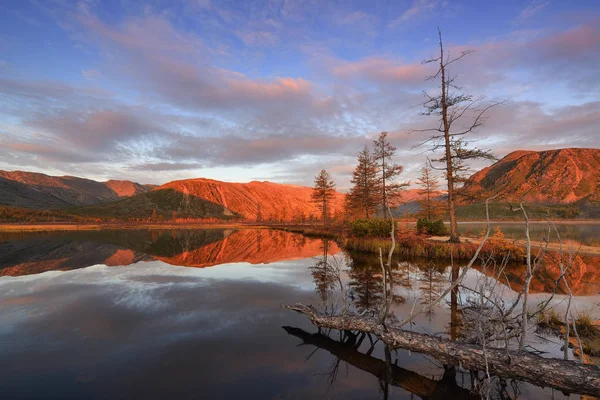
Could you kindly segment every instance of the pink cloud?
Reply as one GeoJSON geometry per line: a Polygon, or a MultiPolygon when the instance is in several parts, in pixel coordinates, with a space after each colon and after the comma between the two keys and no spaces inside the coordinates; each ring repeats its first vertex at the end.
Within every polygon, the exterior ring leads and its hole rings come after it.
{"type": "Polygon", "coordinates": [[[422,83],[427,75],[428,68],[420,64],[401,64],[385,58],[373,57],[364,59],[354,62],[345,62],[340,65],[333,68],[332,71],[333,75],[347,79],[357,78],[366,79],[382,83],[413,83],[417,82],[422,83]]]}

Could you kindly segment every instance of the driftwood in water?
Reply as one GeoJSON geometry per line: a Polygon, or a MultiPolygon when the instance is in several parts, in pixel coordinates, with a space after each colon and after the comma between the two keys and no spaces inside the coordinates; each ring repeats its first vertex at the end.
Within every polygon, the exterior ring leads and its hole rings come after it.
{"type": "Polygon", "coordinates": [[[381,381],[388,379],[389,384],[402,388],[426,400],[447,399],[477,399],[481,397],[456,384],[455,373],[449,370],[444,373],[442,379],[438,380],[431,379],[393,364],[389,366],[389,380],[386,375],[388,367],[384,361],[358,351],[356,344],[345,343],[334,340],[322,334],[316,333],[312,334],[298,328],[287,327],[282,328],[289,334],[299,338],[305,344],[312,345],[327,351],[339,359],[377,377],[381,381]]]}
{"type": "Polygon", "coordinates": [[[310,306],[298,304],[296,305],[286,305],[285,308],[304,314],[317,326],[341,330],[372,333],[391,348],[401,348],[432,356],[446,365],[460,365],[467,369],[481,371],[489,370],[490,374],[505,378],[511,378],[532,383],[537,386],[551,387],[564,392],[599,396],[600,392],[600,366],[584,365],[571,361],[545,358],[529,353],[508,352],[504,349],[486,348],[485,353],[481,347],[452,341],[424,334],[397,329],[379,324],[376,319],[351,314],[334,316],[328,316],[320,313],[310,306]]]}

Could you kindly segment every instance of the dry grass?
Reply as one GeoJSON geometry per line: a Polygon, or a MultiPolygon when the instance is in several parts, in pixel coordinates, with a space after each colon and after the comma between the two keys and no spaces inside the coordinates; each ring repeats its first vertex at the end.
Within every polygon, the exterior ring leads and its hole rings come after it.
{"type": "Polygon", "coordinates": [[[578,333],[581,337],[592,338],[600,337],[600,332],[599,328],[595,326],[591,314],[587,311],[580,311],[575,321],[578,333]]]}
{"type": "MultiPolygon", "coordinates": [[[[458,260],[470,260],[478,247],[478,243],[464,242],[459,244],[430,240],[427,236],[418,234],[413,230],[401,228],[397,232],[396,240],[397,244],[395,253],[403,257],[426,257],[434,259],[450,259],[451,257],[458,260]]],[[[481,256],[490,256],[495,259],[500,260],[508,254],[514,260],[521,260],[524,256],[524,250],[521,246],[515,245],[507,241],[497,233],[491,237],[485,244],[481,252],[481,256]]],[[[378,253],[380,248],[385,252],[390,250],[391,242],[388,238],[368,237],[348,237],[343,244],[346,249],[357,251],[372,253],[378,253]]]]}

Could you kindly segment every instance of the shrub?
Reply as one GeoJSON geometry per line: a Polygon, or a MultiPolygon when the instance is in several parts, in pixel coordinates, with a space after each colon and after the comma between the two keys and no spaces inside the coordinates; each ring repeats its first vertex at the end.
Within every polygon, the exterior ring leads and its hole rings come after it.
{"type": "Polygon", "coordinates": [[[430,220],[426,218],[420,218],[417,222],[417,232],[423,234],[428,234],[436,236],[444,236],[448,234],[448,230],[444,223],[441,219],[435,220],[430,220]]]}
{"type": "Polygon", "coordinates": [[[358,237],[370,236],[379,237],[385,237],[390,235],[391,229],[391,224],[390,220],[386,219],[370,219],[368,220],[359,220],[351,221],[350,224],[351,231],[353,236],[358,237]]]}

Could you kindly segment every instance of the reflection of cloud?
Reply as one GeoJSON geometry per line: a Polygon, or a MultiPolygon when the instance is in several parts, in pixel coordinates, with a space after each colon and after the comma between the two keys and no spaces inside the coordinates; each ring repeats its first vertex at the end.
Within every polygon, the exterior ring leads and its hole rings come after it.
{"type": "MultiPolygon", "coordinates": [[[[314,369],[330,363],[332,358],[318,354],[307,363],[305,348],[300,348],[280,329],[281,325],[302,323],[304,319],[281,309],[280,304],[287,302],[308,302],[310,294],[285,285],[252,281],[207,279],[201,275],[206,270],[166,267],[160,263],[147,263],[143,265],[123,268],[94,267],[76,271],[0,280],[2,296],[0,307],[3,317],[0,346],[3,355],[0,365],[6,372],[0,378],[4,394],[39,397],[52,388],[53,395],[85,397],[91,391],[103,397],[132,397],[159,398],[176,393],[181,397],[194,397],[200,393],[206,398],[272,397],[293,392],[295,396],[320,398],[331,391],[325,379],[314,379],[314,369]],[[39,379],[35,385],[28,385],[25,375],[47,376],[51,371],[52,379],[39,379]],[[6,287],[10,287],[10,299],[27,298],[26,310],[15,301],[7,302],[6,287]],[[75,377],[82,377],[83,383],[76,384],[75,377]],[[126,375],[128,384],[121,385],[126,375]]],[[[351,378],[358,385],[376,392],[377,387],[354,371],[348,371],[348,377],[340,377],[341,382],[351,378]]],[[[339,392],[347,391],[342,383],[339,392]]]]}

